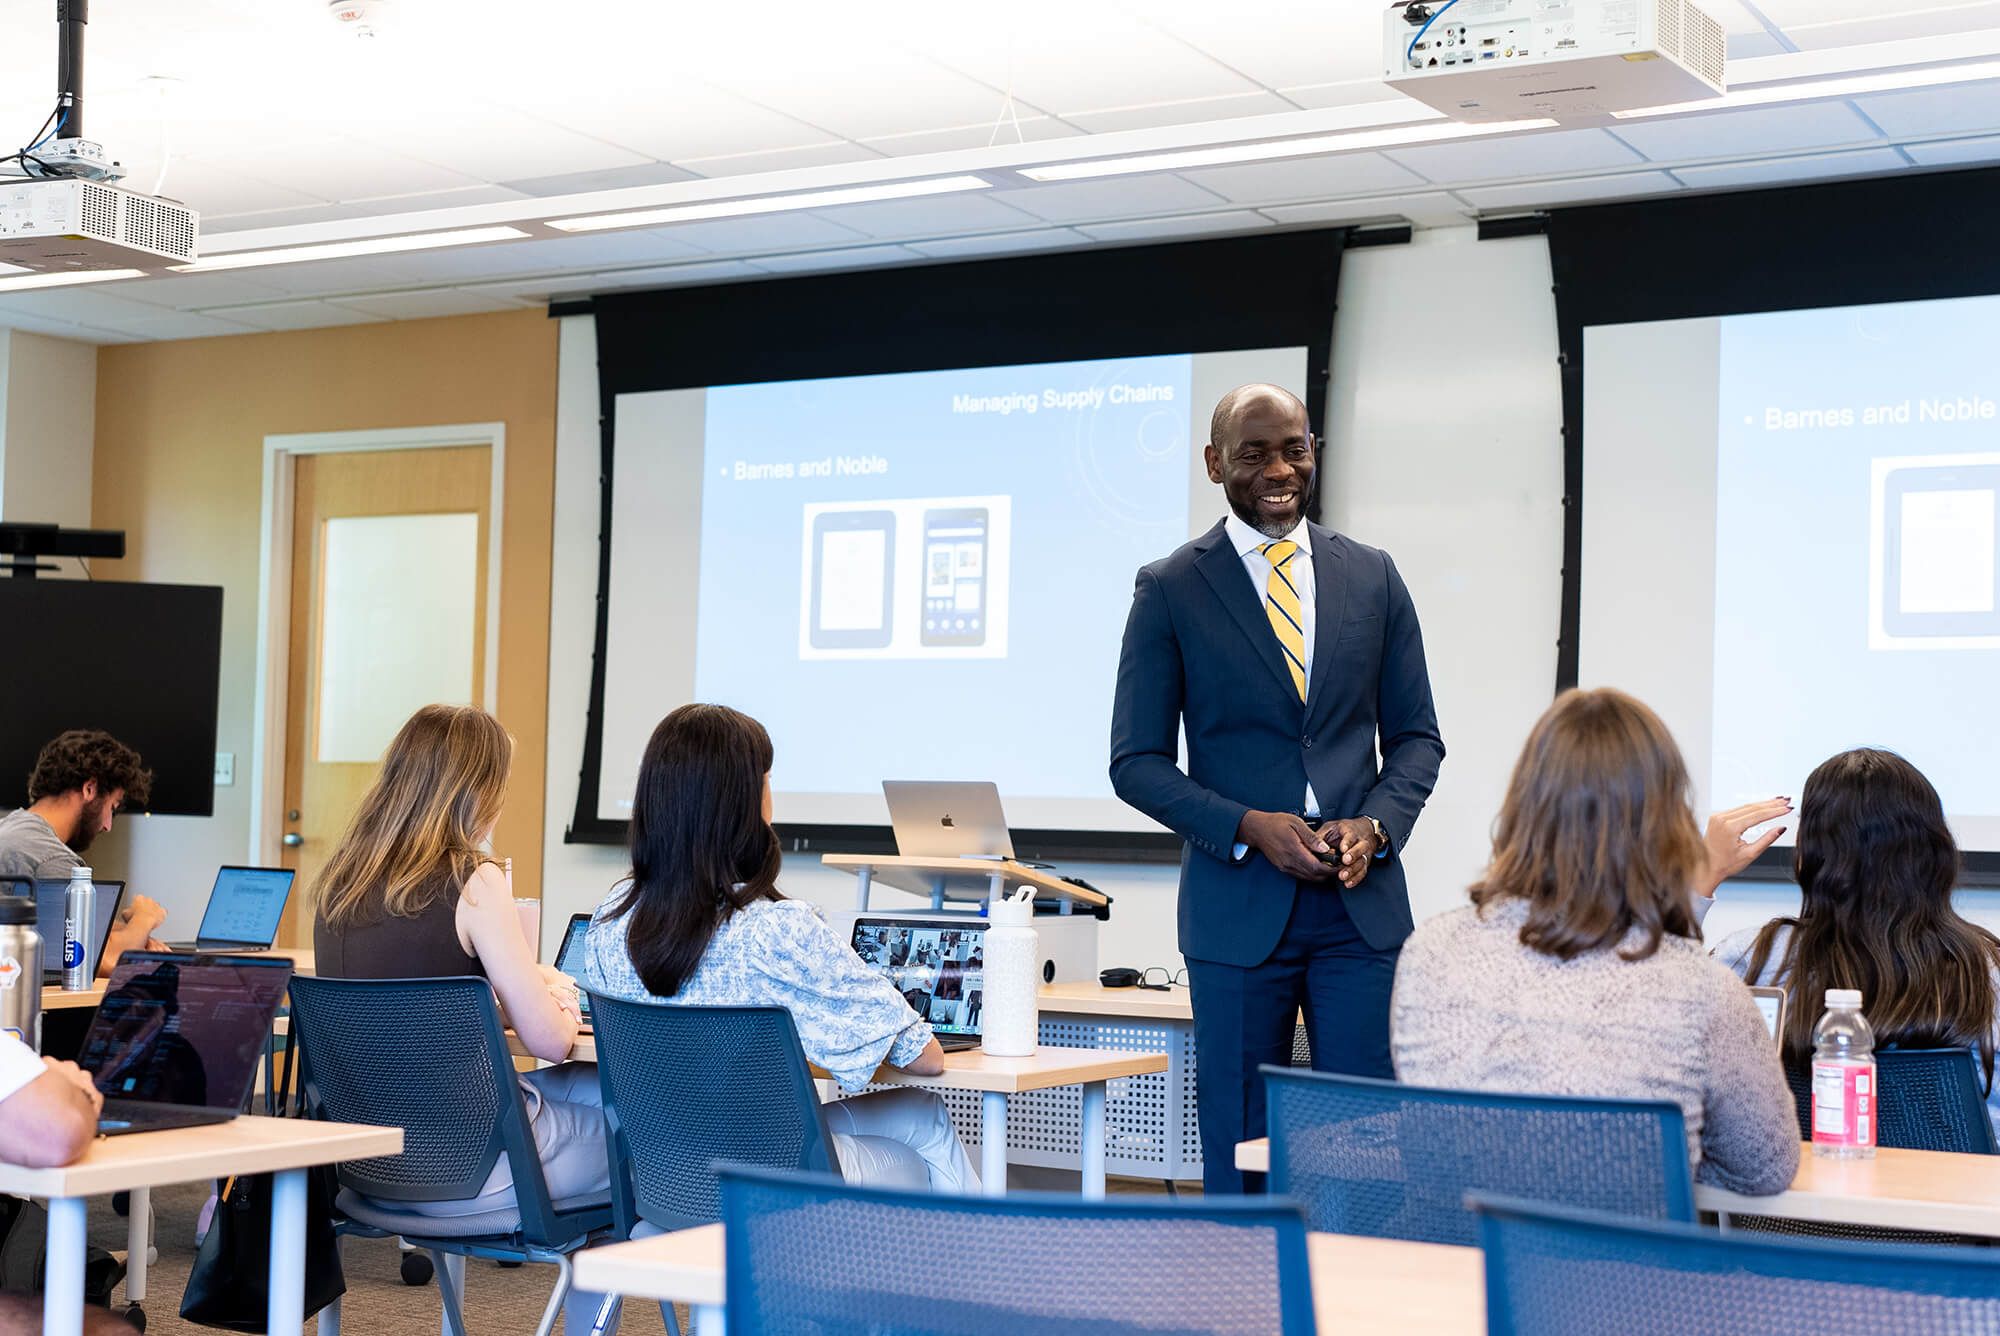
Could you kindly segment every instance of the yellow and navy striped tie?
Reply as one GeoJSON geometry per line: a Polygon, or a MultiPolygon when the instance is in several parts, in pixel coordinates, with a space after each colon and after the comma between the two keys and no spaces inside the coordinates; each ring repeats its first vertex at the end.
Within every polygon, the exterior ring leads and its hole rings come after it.
{"type": "Polygon", "coordinates": [[[1307,683],[1304,659],[1305,651],[1302,604],[1296,587],[1285,569],[1299,551],[1298,544],[1288,540],[1278,540],[1261,545],[1259,550],[1271,564],[1272,570],[1267,583],[1265,607],[1269,621],[1283,651],[1288,668],[1301,701],[1306,699],[1307,683]]]}

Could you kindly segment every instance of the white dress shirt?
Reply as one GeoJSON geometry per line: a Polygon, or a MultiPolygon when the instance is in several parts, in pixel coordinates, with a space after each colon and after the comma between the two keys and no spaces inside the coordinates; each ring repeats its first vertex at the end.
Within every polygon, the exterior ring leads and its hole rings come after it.
{"type": "MultiPolygon", "coordinates": [[[[40,1077],[48,1069],[35,1051],[10,1033],[0,1033],[0,1101],[4,1101],[40,1077]]],[[[39,962],[34,962],[34,970],[16,986],[40,986],[39,962]]]]}
{"type": "MultiPolygon", "coordinates": [[[[1241,559],[1260,607],[1265,603],[1272,564],[1259,548],[1272,541],[1290,541],[1299,548],[1285,568],[1299,599],[1304,646],[1304,673],[1310,683],[1313,664],[1316,618],[1316,589],[1312,561],[1311,540],[1307,522],[1302,518],[1294,529],[1281,540],[1275,540],[1254,528],[1232,512],[1225,518],[1225,530],[1241,559]]],[[[1308,780],[1301,811],[1309,816],[1322,816],[1318,801],[1308,780]]]]}

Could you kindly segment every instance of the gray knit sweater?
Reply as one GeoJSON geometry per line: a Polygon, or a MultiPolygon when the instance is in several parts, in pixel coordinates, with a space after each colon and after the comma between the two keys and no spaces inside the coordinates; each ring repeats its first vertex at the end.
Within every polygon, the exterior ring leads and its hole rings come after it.
{"type": "Polygon", "coordinates": [[[1567,961],[1527,948],[1518,940],[1527,905],[1511,900],[1443,914],[1419,926],[1403,947],[1392,997],[1391,1046],[1399,1080],[1429,1086],[1527,1093],[1672,1100],[1683,1108],[1696,1178],[1745,1194],[1772,1194],[1790,1186],[1801,1154],[1795,1106],[1774,1044],[1747,987],[1696,940],[1666,937],[1653,955],[1633,962],[1604,949],[1567,961]]]}

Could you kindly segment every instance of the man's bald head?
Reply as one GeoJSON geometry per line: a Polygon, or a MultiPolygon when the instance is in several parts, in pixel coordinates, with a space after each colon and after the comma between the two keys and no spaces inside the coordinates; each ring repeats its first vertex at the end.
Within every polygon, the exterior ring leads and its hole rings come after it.
{"type": "Polygon", "coordinates": [[[1305,405],[1296,395],[1280,386],[1268,383],[1251,383],[1232,389],[1219,400],[1211,419],[1210,444],[1219,449],[1226,449],[1234,437],[1237,424],[1243,414],[1254,407],[1268,405],[1282,412],[1296,412],[1302,422],[1307,417],[1305,405]]]}

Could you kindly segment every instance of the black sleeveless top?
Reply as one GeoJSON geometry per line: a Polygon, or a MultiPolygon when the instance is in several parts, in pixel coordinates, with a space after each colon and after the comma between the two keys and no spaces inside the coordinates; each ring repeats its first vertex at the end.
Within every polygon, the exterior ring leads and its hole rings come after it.
{"type": "Polygon", "coordinates": [[[455,915],[458,891],[438,894],[413,918],[385,915],[353,921],[336,930],[316,915],[314,929],[315,973],[323,978],[382,979],[484,975],[483,963],[463,949],[456,934],[455,915]]]}

